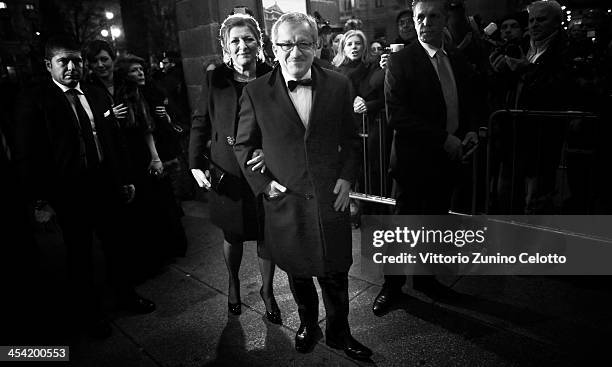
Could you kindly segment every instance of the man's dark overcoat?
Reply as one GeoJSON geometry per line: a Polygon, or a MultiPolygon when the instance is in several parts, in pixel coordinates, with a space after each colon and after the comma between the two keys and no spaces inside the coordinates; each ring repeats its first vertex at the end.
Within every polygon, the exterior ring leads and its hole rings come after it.
{"type": "Polygon", "coordinates": [[[295,276],[322,276],[330,272],[347,272],[352,262],[351,231],[348,211],[336,212],[333,207],[336,196],[333,192],[337,179],[342,178],[353,183],[357,169],[359,140],[354,127],[349,79],[339,74],[313,65],[311,69],[313,82],[313,103],[309,122],[305,128],[288,94],[285,82],[279,67],[245,87],[241,100],[240,118],[236,143],[234,149],[241,167],[255,194],[261,194],[272,179],[288,188],[288,193],[275,200],[264,200],[266,245],[273,259],[280,268],[295,276]],[[268,174],[252,173],[245,165],[256,148],[263,148],[268,174]]]}

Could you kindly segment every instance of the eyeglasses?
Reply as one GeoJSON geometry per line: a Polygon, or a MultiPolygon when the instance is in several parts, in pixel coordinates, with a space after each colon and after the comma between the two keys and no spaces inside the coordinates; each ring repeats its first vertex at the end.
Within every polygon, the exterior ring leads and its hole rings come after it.
{"type": "Polygon", "coordinates": [[[296,45],[300,51],[305,51],[310,50],[314,47],[314,42],[298,42],[296,43],[275,43],[275,45],[279,47],[285,52],[290,52],[296,45]]]}

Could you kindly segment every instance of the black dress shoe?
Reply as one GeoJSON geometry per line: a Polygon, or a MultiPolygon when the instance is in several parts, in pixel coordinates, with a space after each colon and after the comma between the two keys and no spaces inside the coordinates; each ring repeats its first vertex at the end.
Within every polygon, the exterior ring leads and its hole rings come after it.
{"type": "Polygon", "coordinates": [[[232,303],[228,301],[228,312],[229,312],[234,315],[240,315],[241,313],[241,302],[236,303],[232,303]]]}
{"type": "Polygon", "coordinates": [[[373,303],[372,310],[375,316],[381,316],[388,312],[389,308],[399,297],[401,293],[401,290],[391,287],[387,287],[383,286],[382,290],[380,292],[376,297],[373,303]]]}
{"type": "MultiPolygon", "coordinates": [[[[282,324],[282,320],[280,310],[274,297],[272,297],[271,308],[273,309],[269,312],[266,307],[266,317],[271,323],[280,325],[282,324]]],[[[263,292],[263,285],[261,289],[260,287],[260,294],[265,306],[265,302],[263,292]]]]}
{"type": "Polygon", "coordinates": [[[326,344],[332,348],[336,349],[340,349],[344,350],[345,354],[351,358],[359,360],[369,360],[373,353],[369,348],[363,345],[356,340],[349,334],[343,337],[333,337],[330,333],[326,332],[326,344]]]}
{"type": "Polygon", "coordinates": [[[140,314],[147,314],[153,312],[156,308],[155,303],[149,300],[135,294],[125,298],[120,301],[120,307],[126,310],[140,314]]]}
{"type": "Polygon", "coordinates": [[[307,353],[311,351],[316,343],[317,326],[307,326],[301,323],[295,337],[295,348],[297,352],[303,353],[307,353]]]}

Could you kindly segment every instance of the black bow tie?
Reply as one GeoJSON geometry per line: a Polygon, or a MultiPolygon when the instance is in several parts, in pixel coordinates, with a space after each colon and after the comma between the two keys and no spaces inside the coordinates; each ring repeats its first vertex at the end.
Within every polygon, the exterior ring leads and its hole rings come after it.
{"type": "Polygon", "coordinates": [[[288,87],[290,91],[294,91],[298,85],[307,86],[311,86],[314,84],[313,83],[312,79],[304,79],[300,80],[292,80],[288,81],[288,87]]]}

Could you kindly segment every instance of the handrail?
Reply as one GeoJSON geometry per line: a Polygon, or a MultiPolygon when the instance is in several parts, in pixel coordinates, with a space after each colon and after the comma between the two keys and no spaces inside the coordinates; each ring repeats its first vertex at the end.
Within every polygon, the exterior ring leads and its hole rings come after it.
{"type": "Polygon", "coordinates": [[[350,192],[349,195],[350,198],[365,201],[381,204],[390,205],[394,206],[395,204],[396,206],[396,200],[392,198],[389,198],[381,196],[367,194],[355,192],[350,192]]]}

